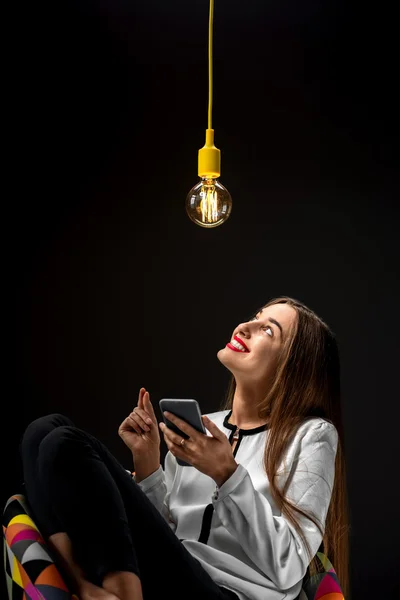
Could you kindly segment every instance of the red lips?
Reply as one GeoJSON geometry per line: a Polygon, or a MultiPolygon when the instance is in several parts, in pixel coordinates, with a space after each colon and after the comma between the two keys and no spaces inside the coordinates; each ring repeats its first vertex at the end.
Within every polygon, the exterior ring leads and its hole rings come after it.
{"type": "MultiPolygon", "coordinates": [[[[235,340],[243,346],[246,352],[250,352],[250,351],[247,346],[239,337],[235,335],[233,339],[235,340]]],[[[227,346],[231,349],[239,352],[243,352],[242,351],[234,347],[232,344],[228,343],[227,346]]]]}

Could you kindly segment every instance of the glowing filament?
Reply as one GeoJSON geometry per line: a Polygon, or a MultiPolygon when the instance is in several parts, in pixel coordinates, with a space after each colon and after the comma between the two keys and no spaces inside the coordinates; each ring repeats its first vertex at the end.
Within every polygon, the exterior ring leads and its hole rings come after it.
{"type": "Polygon", "coordinates": [[[213,223],[219,220],[218,211],[218,197],[217,192],[214,185],[207,185],[203,187],[201,193],[202,199],[200,204],[200,208],[203,222],[213,223]]]}

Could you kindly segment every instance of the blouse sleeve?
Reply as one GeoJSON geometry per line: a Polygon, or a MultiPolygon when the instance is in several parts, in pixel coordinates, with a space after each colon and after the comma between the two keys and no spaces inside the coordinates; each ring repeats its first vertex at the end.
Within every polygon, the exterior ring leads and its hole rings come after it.
{"type": "MultiPolygon", "coordinates": [[[[255,489],[249,474],[245,467],[239,464],[235,472],[215,493],[212,500],[215,511],[224,526],[234,536],[248,556],[263,573],[273,581],[278,588],[284,590],[292,587],[305,576],[309,562],[304,544],[292,524],[281,514],[275,515],[267,497],[255,489]]],[[[338,436],[336,428],[330,422],[322,421],[316,425],[308,423],[297,444],[290,470],[290,483],[286,492],[286,497],[302,510],[313,513],[323,530],[330,502],[333,487],[338,436]]],[[[295,512],[314,557],[322,541],[321,533],[311,520],[295,512]]],[[[277,478],[280,487],[280,474],[277,478]]]]}
{"type": "Polygon", "coordinates": [[[177,465],[177,463],[172,454],[168,452],[165,458],[165,471],[160,464],[160,468],[145,479],[141,480],[138,484],[139,486],[149,499],[162,515],[168,523],[174,532],[176,529],[176,525],[171,519],[169,508],[169,499],[177,465]]]}

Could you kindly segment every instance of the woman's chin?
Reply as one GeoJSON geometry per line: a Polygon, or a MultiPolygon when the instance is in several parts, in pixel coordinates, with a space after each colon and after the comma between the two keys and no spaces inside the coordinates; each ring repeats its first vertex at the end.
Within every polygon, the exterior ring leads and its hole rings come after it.
{"type": "Polygon", "coordinates": [[[234,353],[226,347],[218,351],[217,356],[217,357],[222,364],[228,369],[232,372],[231,366],[233,366],[235,362],[235,361],[231,359],[234,359],[233,355],[234,353]]]}
{"type": "Polygon", "coordinates": [[[225,353],[225,351],[224,353],[225,349],[226,348],[220,349],[217,353],[217,357],[223,364],[224,362],[223,358],[225,353]]]}
{"type": "Polygon", "coordinates": [[[226,361],[228,357],[227,355],[227,351],[228,349],[226,347],[221,349],[217,352],[217,358],[219,359],[221,363],[225,364],[226,361]]]}

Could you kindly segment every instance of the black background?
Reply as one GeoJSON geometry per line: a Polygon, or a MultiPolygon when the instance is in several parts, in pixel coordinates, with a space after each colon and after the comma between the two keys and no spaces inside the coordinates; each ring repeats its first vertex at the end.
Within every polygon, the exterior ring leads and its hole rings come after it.
{"type": "Polygon", "coordinates": [[[129,469],[132,458],[117,434],[118,425],[136,403],[140,385],[149,388],[156,410],[161,397],[195,397],[205,413],[220,409],[229,375],[215,357],[237,324],[272,297],[283,294],[301,299],[323,317],[337,334],[341,350],[348,481],[351,509],[351,572],[353,600],[392,598],[395,576],[396,520],[394,466],[398,396],[398,214],[394,155],[397,109],[395,19],[383,2],[372,8],[338,1],[215,0],[215,142],[222,152],[222,181],[232,193],[233,209],[227,224],[209,231],[195,226],[185,214],[184,199],[197,180],[197,151],[204,143],[207,120],[207,0],[96,0],[67,1],[55,4],[18,5],[9,26],[10,44],[6,55],[10,81],[3,93],[8,104],[3,216],[4,263],[3,280],[5,345],[2,453],[2,502],[22,488],[17,452],[20,436],[31,419],[50,412],[63,412],[103,441],[129,469]]]}

